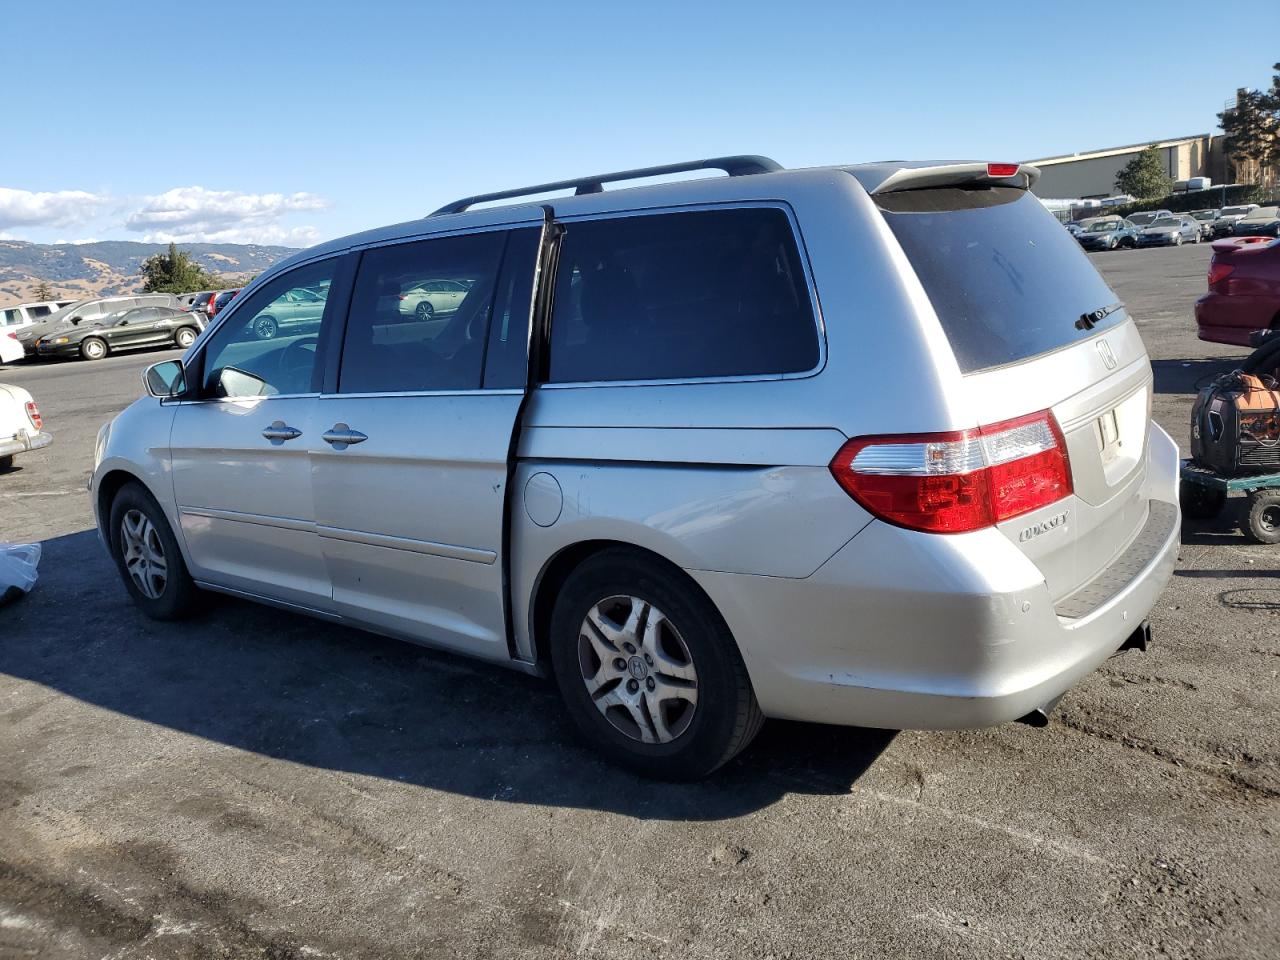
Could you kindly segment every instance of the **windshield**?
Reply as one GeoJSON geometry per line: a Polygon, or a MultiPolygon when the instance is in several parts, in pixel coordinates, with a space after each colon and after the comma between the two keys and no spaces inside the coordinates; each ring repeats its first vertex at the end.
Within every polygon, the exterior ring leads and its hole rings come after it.
{"type": "Polygon", "coordinates": [[[1167,217],[1162,217],[1156,220],[1150,225],[1153,227],[1178,227],[1180,222],[1173,218],[1167,217]]]}
{"type": "Polygon", "coordinates": [[[1117,300],[1081,248],[1031,194],[1013,187],[947,188],[900,191],[876,197],[884,216],[920,280],[964,374],[1016,362],[1064,347],[1124,322],[1127,313],[1117,308],[1091,325],[1079,323],[1082,316],[1115,305],[1117,300]]]}
{"type": "Polygon", "coordinates": [[[1277,218],[1280,213],[1280,208],[1272,206],[1273,207],[1263,207],[1248,214],[1246,220],[1268,220],[1277,218]]]}
{"type": "Polygon", "coordinates": [[[1215,215],[1214,211],[1197,211],[1192,213],[1193,217],[1198,220],[1209,220],[1214,219],[1215,215]]]}
{"type": "Polygon", "coordinates": [[[1222,208],[1221,215],[1224,216],[1233,216],[1244,215],[1249,212],[1249,208],[1244,206],[1235,206],[1231,207],[1222,208]]]}
{"type": "Polygon", "coordinates": [[[1156,219],[1157,215],[1153,213],[1136,213],[1129,216],[1129,220],[1133,223],[1140,226],[1149,224],[1156,219]]]}
{"type": "Polygon", "coordinates": [[[1121,225],[1118,221],[1102,221],[1090,225],[1089,232],[1110,232],[1119,229],[1121,225]]]}

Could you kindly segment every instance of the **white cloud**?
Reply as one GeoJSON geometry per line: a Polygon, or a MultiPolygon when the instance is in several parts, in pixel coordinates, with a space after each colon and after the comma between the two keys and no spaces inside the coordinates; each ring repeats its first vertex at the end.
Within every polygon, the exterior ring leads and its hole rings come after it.
{"type": "Polygon", "coordinates": [[[320,233],[312,226],[282,227],[278,221],[286,215],[327,209],[331,205],[327,199],[310,193],[262,194],[209,190],[199,186],[173,188],[161,194],[144,198],[143,205],[127,217],[126,226],[131,231],[144,233],[147,242],[229,242],[303,246],[315,243],[320,233]]]}
{"type": "Polygon", "coordinates": [[[51,192],[35,192],[12,188],[0,187],[0,227],[23,226],[35,226],[48,227],[73,225],[91,219],[102,205],[107,202],[107,198],[86,191],[66,190],[51,192]]]}

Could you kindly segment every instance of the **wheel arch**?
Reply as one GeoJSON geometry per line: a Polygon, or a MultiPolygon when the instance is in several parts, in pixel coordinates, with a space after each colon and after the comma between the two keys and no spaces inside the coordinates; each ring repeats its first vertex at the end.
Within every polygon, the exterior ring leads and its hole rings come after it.
{"type": "Polygon", "coordinates": [[[113,468],[104,474],[98,482],[96,491],[95,510],[99,529],[105,541],[109,544],[109,534],[108,525],[110,517],[111,504],[124,486],[131,482],[135,482],[142,486],[153,498],[159,500],[143,478],[135,473],[119,468],[113,468]]]}

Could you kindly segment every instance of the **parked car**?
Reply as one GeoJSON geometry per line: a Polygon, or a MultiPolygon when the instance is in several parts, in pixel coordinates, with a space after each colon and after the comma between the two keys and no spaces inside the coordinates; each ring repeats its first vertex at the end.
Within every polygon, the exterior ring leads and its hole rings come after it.
{"type": "Polygon", "coordinates": [[[1179,546],[1178,447],[1149,417],[1153,375],[1137,327],[1086,256],[1030,191],[1039,171],[1015,164],[877,164],[789,171],[762,157],[731,157],[565,182],[575,196],[470,210],[473,204],[549,192],[549,184],[459,200],[426,219],[325,243],[272,267],[241,293],[184,358],[151,366],[148,393],[101,430],[90,489],[101,533],[129,593],[145,614],[164,620],[189,613],[200,589],[231,593],[553,677],[580,732],[609,755],[651,776],[702,777],[746,746],[766,716],[890,728],[957,728],[1042,718],[1062,693],[1121,648],[1146,643],[1146,619],[1171,574],[1179,546]],[[465,278],[470,288],[449,319],[417,324],[378,309],[386,288],[465,278]],[[296,292],[316,294],[324,307],[308,328],[262,340],[257,322],[296,292]],[[607,191],[601,184],[710,168],[731,174],[607,191]]]}
{"type": "Polygon", "coordinates": [[[183,311],[173,307],[143,307],[124,310],[92,320],[83,321],[74,327],[49,333],[35,342],[39,358],[72,358],[97,361],[110,353],[135,349],[162,347],[177,347],[183,349],[190,347],[204,327],[204,321],[198,313],[183,311]]]}
{"type": "Polygon", "coordinates": [[[1207,279],[1208,291],[1194,305],[1199,338],[1211,342],[1245,346],[1251,346],[1256,331],[1280,329],[1280,241],[1263,237],[1242,237],[1215,241],[1207,279]]]}
{"type": "Polygon", "coordinates": [[[1163,210],[1139,212],[1130,214],[1127,218],[1135,227],[1142,229],[1152,224],[1157,220],[1162,218],[1173,217],[1174,215],[1170,210],[1163,210]]]}
{"type": "Polygon", "coordinates": [[[253,316],[252,334],[259,340],[271,340],[283,331],[288,334],[294,335],[315,333],[319,329],[321,318],[325,308],[327,293],[327,283],[324,287],[291,287],[253,316]]]}
{"type": "Polygon", "coordinates": [[[420,283],[406,289],[398,295],[398,310],[405,317],[411,316],[419,320],[430,320],[438,314],[444,316],[456,312],[471,287],[467,281],[452,279],[439,279],[420,283]]]}
{"type": "Polygon", "coordinates": [[[1203,209],[1199,210],[1190,211],[1189,215],[1199,223],[1202,240],[1211,239],[1214,235],[1214,225],[1220,215],[1218,210],[1212,209],[1203,209]]]}
{"type": "Polygon", "coordinates": [[[73,329],[81,323],[91,322],[107,315],[136,307],[147,306],[175,307],[178,299],[170,294],[143,294],[137,295],[86,299],[72,303],[41,321],[19,330],[17,338],[23,346],[26,357],[31,358],[37,356],[35,344],[37,340],[51,333],[73,329]]]}
{"type": "Polygon", "coordinates": [[[1184,215],[1158,218],[1146,227],[1140,230],[1136,244],[1141,247],[1169,245],[1180,245],[1185,242],[1200,243],[1201,233],[1198,221],[1184,215]]]}
{"type": "Polygon", "coordinates": [[[211,317],[219,291],[205,291],[194,294],[192,299],[186,309],[192,312],[203,314],[207,320],[211,317]]]}
{"type": "Polygon", "coordinates": [[[1106,218],[1093,221],[1077,238],[1083,248],[1087,250],[1114,250],[1120,248],[1134,248],[1137,242],[1138,230],[1129,220],[1121,218],[1106,218]]]}
{"type": "Polygon", "coordinates": [[[1214,224],[1214,238],[1231,236],[1235,224],[1249,214],[1258,209],[1259,204],[1250,204],[1228,206],[1220,209],[1218,218],[1214,224]]]}
{"type": "Polygon", "coordinates": [[[1259,236],[1280,237],[1280,207],[1274,206],[1256,208],[1233,224],[1233,236],[1259,236]]]}
{"type": "Polygon", "coordinates": [[[210,318],[214,317],[228,305],[240,291],[235,289],[221,291],[214,299],[209,314],[210,318]]]}
{"type": "Polygon", "coordinates": [[[0,474],[11,469],[16,455],[48,446],[52,441],[52,436],[44,430],[43,420],[37,406],[30,393],[20,386],[0,384],[0,474]]]}
{"type": "Polygon", "coordinates": [[[1066,223],[1065,226],[1072,236],[1077,238],[1083,233],[1086,228],[1086,221],[1073,220],[1066,223]]]}
{"type": "Polygon", "coordinates": [[[0,309],[0,330],[6,330],[13,333],[17,328],[28,326],[43,320],[74,301],[62,300],[60,301],[43,301],[19,304],[0,309]]]}

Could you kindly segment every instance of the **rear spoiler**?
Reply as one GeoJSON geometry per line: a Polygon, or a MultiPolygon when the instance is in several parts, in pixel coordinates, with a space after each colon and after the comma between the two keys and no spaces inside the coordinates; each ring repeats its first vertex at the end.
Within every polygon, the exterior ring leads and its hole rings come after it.
{"type": "Polygon", "coordinates": [[[1228,254],[1240,252],[1249,249],[1259,249],[1277,242],[1277,238],[1262,236],[1243,236],[1220,239],[1215,241],[1210,246],[1216,254],[1228,254]]]}
{"type": "Polygon", "coordinates": [[[966,163],[931,164],[915,166],[880,164],[850,170],[872,195],[909,190],[949,186],[1006,186],[1029,190],[1040,177],[1039,168],[1026,164],[970,162],[966,163]]]}

